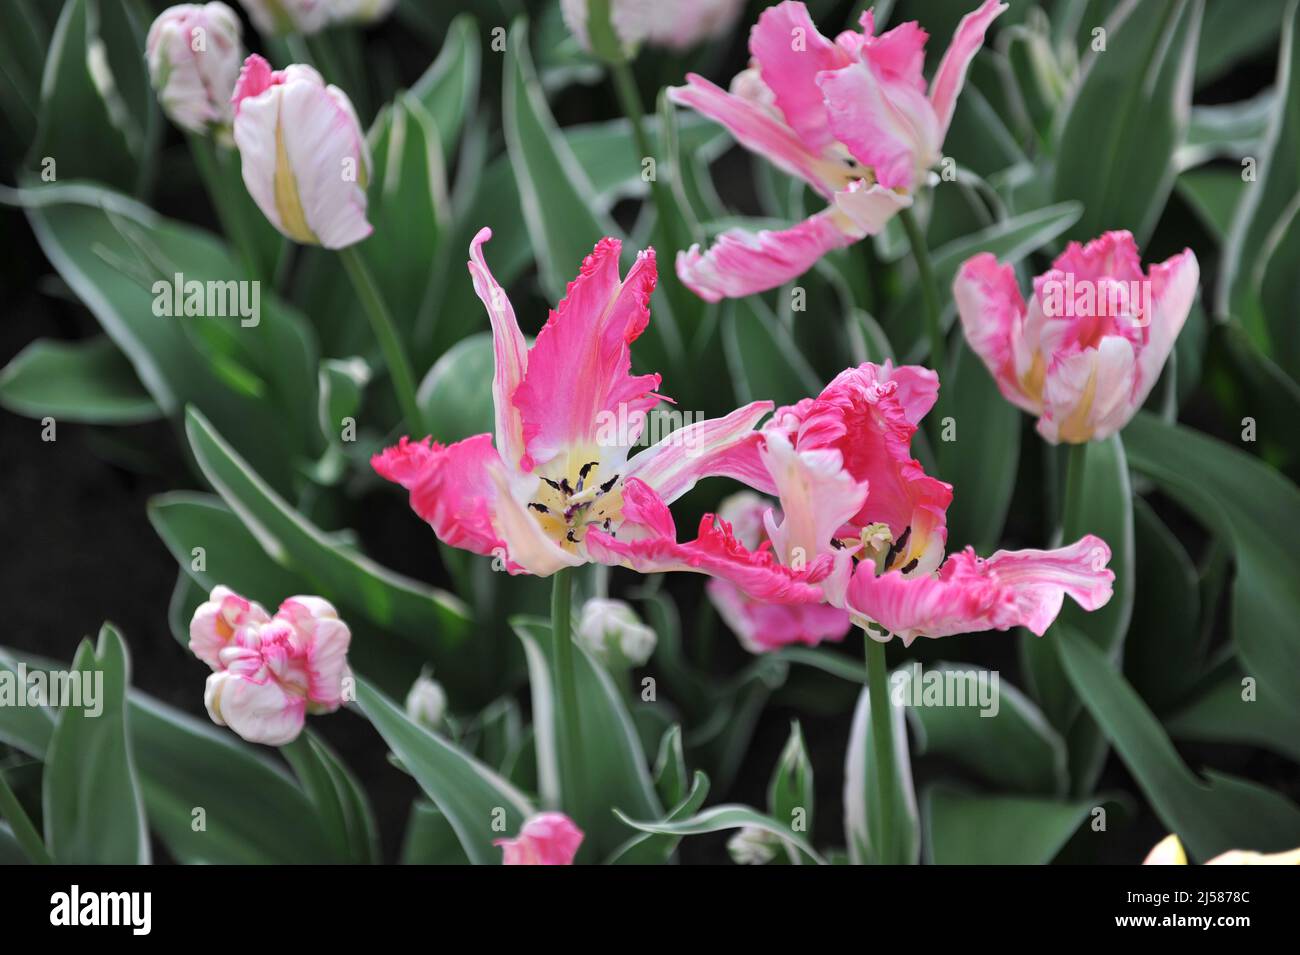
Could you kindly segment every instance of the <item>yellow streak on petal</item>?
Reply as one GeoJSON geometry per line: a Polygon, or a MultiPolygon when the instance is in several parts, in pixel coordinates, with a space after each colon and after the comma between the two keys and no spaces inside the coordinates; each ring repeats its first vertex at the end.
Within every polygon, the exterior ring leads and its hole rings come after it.
{"type": "Polygon", "coordinates": [[[1070,443],[1085,443],[1091,439],[1094,429],[1088,421],[1095,397],[1097,377],[1095,363],[1084,390],[1074,408],[1069,415],[1061,424],[1058,432],[1061,440],[1070,443]]]}
{"type": "Polygon", "coordinates": [[[277,115],[276,132],[276,157],[273,182],[275,204],[280,217],[281,230],[295,241],[306,244],[321,244],[308,225],[299,195],[295,178],[284,143],[282,123],[277,115]]]}

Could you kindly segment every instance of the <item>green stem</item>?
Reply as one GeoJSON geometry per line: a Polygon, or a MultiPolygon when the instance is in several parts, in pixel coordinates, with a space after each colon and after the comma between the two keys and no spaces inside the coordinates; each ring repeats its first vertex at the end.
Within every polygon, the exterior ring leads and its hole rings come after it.
{"type": "Polygon", "coordinates": [[[368,317],[383,352],[400,408],[412,437],[423,437],[427,432],[417,400],[413,373],[392,318],[380,291],[362,257],[353,245],[339,250],[338,253],[368,317]]]}
{"type": "Polygon", "coordinates": [[[264,278],[249,226],[239,202],[241,197],[232,195],[228,186],[229,178],[225,173],[224,164],[217,154],[210,139],[191,134],[188,138],[191,151],[215,210],[223,232],[235,246],[251,278],[260,280],[264,278]]]}
{"type": "Polygon", "coordinates": [[[930,343],[930,355],[929,366],[941,375],[946,374],[945,344],[938,293],[931,261],[924,236],[910,208],[905,208],[900,213],[900,218],[905,230],[918,271],[918,280],[921,286],[927,331],[930,343]]]}
{"type": "Polygon", "coordinates": [[[575,675],[571,617],[572,589],[572,570],[565,568],[553,574],[552,608],[553,672],[556,707],[556,736],[563,808],[571,814],[581,814],[577,798],[581,756],[580,717],[575,675]]]}
{"type": "Polygon", "coordinates": [[[16,839],[25,854],[33,864],[52,864],[52,860],[40,836],[9,785],[2,770],[0,773],[0,817],[8,821],[16,839]]]}
{"type": "Polygon", "coordinates": [[[866,664],[869,695],[871,737],[878,788],[877,797],[875,858],[878,863],[891,864],[897,861],[894,827],[897,815],[895,801],[897,791],[891,708],[889,694],[885,644],[864,633],[866,645],[866,664]]]}
{"type": "MultiPolygon", "coordinates": [[[[621,107],[631,126],[636,147],[643,161],[648,158],[656,161],[649,184],[655,212],[653,244],[663,251],[684,248],[687,238],[671,234],[672,225],[677,219],[672,198],[664,182],[660,181],[657,157],[647,126],[647,118],[630,64],[625,59],[607,63],[615,91],[621,107]]],[[[655,327],[663,342],[670,362],[685,361],[684,346],[678,329],[671,322],[656,320],[655,327]]],[[[674,317],[686,314],[686,309],[681,297],[685,292],[671,273],[661,277],[664,293],[668,298],[674,317]]]]}
{"type": "Polygon", "coordinates": [[[1062,514],[1062,544],[1068,544],[1081,533],[1082,513],[1087,451],[1088,443],[1069,444],[1067,462],[1065,496],[1062,514]]]}

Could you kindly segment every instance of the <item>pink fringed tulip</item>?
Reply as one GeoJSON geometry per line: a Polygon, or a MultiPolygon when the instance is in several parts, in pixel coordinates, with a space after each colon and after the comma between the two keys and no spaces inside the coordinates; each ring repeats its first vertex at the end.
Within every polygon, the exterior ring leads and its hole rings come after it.
{"type": "MultiPolygon", "coordinates": [[[[691,423],[632,456],[650,410],[661,401],[658,374],[631,375],[631,345],[647,327],[656,273],[653,249],[640,253],[625,279],[619,276],[620,243],[611,237],[600,240],[529,349],[504,291],[491,274],[480,249],[492,232],[483,228],[471,244],[469,267],[476,290],[490,315],[495,349],[494,398],[496,433],[474,436],[448,446],[405,439],[371,459],[378,474],[409,489],[411,506],[446,544],[498,558],[507,571],[545,576],[590,561],[620,563],[625,546],[676,548],[675,529],[667,506],[708,475],[734,475],[751,461],[754,425],[771,409],[771,402],[754,402],[722,418],[691,423]]],[[[734,567],[729,534],[719,530],[689,549],[690,569],[711,573],[733,569],[750,577],[790,580],[781,568],[734,567]]]]}
{"type": "Polygon", "coordinates": [[[254,54],[246,59],[234,92],[234,139],[240,152],[245,185],[263,213],[279,231],[294,241],[338,250],[366,238],[373,230],[366,217],[370,154],[359,122],[348,96],[332,84],[327,86],[313,67],[296,64],[275,72],[263,58],[254,54]]]}
{"type": "Polygon", "coordinates": [[[285,600],[272,618],[263,608],[221,585],[213,590],[208,601],[198,607],[190,624],[190,650],[215,671],[208,677],[204,701],[215,724],[229,727],[246,741],[281,746],[294,740],[303,728],[306,713],[330,713],[341,706],[350,672],[346,659],[351,633],[330,603],[316,596],[296,596],[285,600]]]}
{"type": "Polygon", "coordinates": [[[146,57],[152,83],[164,112],[173,123],[200,136],[212,130],[228,132],[232,116],[230,98],[239,74],[243,57],[240,22],[234,11],[224,3],[213,2],[204,4],[183,4],[167,8],[151,25],[146,41],[146,57]]]}
{"type": "Polygon", "coordinates": [[[495,840],[494,844],[503,848],[503,865],[572,865],[585,834],[569,818],[561,812],[545,812],[533,816],[525,822],[516,838],[495,840]]]}
{"type": "Polygon", "coordinates": [[[258,31],[266,35],[277,35],[289,33],[310,34],[317,32],[329,24],[334,17],[333,8],[334,0],[241,0],[242,5],[248,13],[258,31]]]}
{"type": "MultiPolygon", "coordinates": [[[[716,578],[708,581],[706,591],[715,609],[750,652],[759,653],[794,644],[816,645],[824,640],[841,641],[852,626],[847,611],[820,602],[788,604],[775,604],[754,598],[729,580],[716,578]]],[[[761,549],[768,540],[764,520],[769,511],[778,524],[782,519],[779,511],[773,509],[767,500],[751,492],[740,492],[726,499],[719,508],[719,518],[731,524],[736,539],[751,552],[761,549]]]]}
{"type": "MultiPolygon", "coordinates": [[[[1205,865],[1300,865],[1300,848],[1285,852],[1270,854],[1244,850],[1229,850],[1209,860],[1205,865]]],[[[1188,860],[1180,840],[1176,835],[1170,834],[1153,848],[1144,861],[1142,865],[1188,865],[1188,860]]]]}
{"type": "Polygon", "coordinates": [[[962,20],[927,92],[922,70],[927,33],[911,21],[875,37],[872,10],[862,14],[862,32],[844,31],[832,42],[817,31],[804,4],[788,0],[764,11],[750,34],[751,67],[733,79],[730,94],[697,74],[689,74],[687,86],[669,89],[670,98],[719,122],[743,145],[811,186],[829,201],[829,207],[789,230],[752,233],[741,230],[726,231],[706,254],[697,245],[678,254],[677,271],[684,284],[708,301],[739,297],[776,287],[802,274],[827,252],[880,232],[891,217],[912,204],[913,196],[937,161],[970,62],[981,46],[990,23],[1008,6],[989,0],[962,20]]]}
{"type": "MultiPolygon", "coordinates": [[[[926,475],[909,448],[919,422],[937,400],[938,380],[933,371],[915,366],[865,365],[842,372],[818,397],[778,410],[760,432],[753,461],[735,469],[749,485],[779,498],[781,511],[767,510],[762,521],[768,540],[753,557],[772,559],[793,570],[807,567],[804,585],[815,585],[810,597],[788,599],[786,603],[823,602],[848,612],[850,619],[881,641],[895,634],[908,643],[918,635],[936,636],[1025,625],[1040,635],[1056,616],[1067,593],[1089,611],[1108,601],[1114,574],[1105,567],[1111,552],[1101,540],[1090,536],[1059,550],[1000,552],[983,562],[968,551],[945,560],[946,510],[953,494],[950,486],[926,475]]],[[[764,593],[748,589],[749,597],[768,600],[764,593]]],[[[747,621],[738,628],[745,640],[747,621]]]]}
{"type": "Polygon", "coordinates": [[[964,262],[954,283],[954,296],[967,340],[989,369],[1005,398],[1038,418],[1037,431],[1050,442],[1080,443],[1105,438],[1123,428],[1150,393],[1194,302],[1199,276],[1198,260],[1188,249],[1143,273],[1138,251],[1130,232],[1108,232],[1084,246],[1072,242],[1049,271],[1033,280],[1034,294],[1028,304],[1023,300],[1011,265],[999,266],[992,255],[984,252],[964,262]]]}

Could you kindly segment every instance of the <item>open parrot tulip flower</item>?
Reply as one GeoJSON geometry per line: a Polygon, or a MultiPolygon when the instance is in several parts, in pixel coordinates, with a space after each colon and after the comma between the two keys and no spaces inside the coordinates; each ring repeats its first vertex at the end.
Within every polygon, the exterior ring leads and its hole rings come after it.
{"type": "Polygon", "coordinates": [[[788,0],[764,11],[750,34],[751,67],[734,78],[729,93],[698,74],[689,74],[687,86],[669,89],[670,98],[722,124],[742,145],[804,181],[828,201],[827,208],[788,230],[751,232],[736,229],[724,232],[706,254],[697,245],[679,253],[676,270],[683,283],[708,301],[740,297],[773,288],[801,275],[826,253],[880,232],[894,215],[908,206],[938,160],[970,62],[982,45],[988,26],[1008,5],[988,0],[961,22],[928,87],[922,72],[927,34],[916,22],[906,22],[876,37],[872,10],[861,15],[861,32],[846,31],[831,41],[818,32],[804,3],[788,0]]]}
{"type": "MultiPolygon", "coordinates": [[[[618,563],[625,552],[675,544],[673,522],[667,506],[706,476],[733,474],[748,464],[753,426],[772,408],[771,402],[755,401],[722,418],[694,422],[633,454],[650,410],[660,402],[658,374],[631,375],[631,345],[647,327],[656,274],[653,250],[642,251],[625,277],[619,276],[620,241],[608,237],[598,243],[530,348],[503,288],[495,281],[481,251],[492,232],[483,228],[471,244],[469,266],[475,288],[491,319],[496,367],[491,384],[495,409],[495,436],[483,433],[450,445],[405,439],[371,461],[378,474],[409,489],[411,506],[446,544],[499,558],[510,572],[544,576],[591,561],[618,563]]],[[[699,554],[702,569],[728,564],[725,540],[699,554]]]]}
{"type": "Polygon", "coordinates": [[[219,585],[195,612],[190,625],[190,650],[213,670],[207,681],[204,698],[210,717],[218,726],[227,726],[247,741],[280,746],[295,740],[304,727],[306,713],[330,713],[341,707],[351,675],[347,660],[351,632],[328,601],[316,596],[294,596],[285,600],[272,618],[261,606],[219,585]]]}
{"type": "Polygon", "coordinates": [[[367,217],[367,193],[371,160],[364,133],[348,96],[334,85],[326,85],[314,67],[296,64],[274,72],[264,58],[252,54],[245,62],[234,92],[234,139],[240,153],[244,184],[264,215],[283,234],[296,242],[340,250],[362,240],[373,232],[367,217]]]}
{"type": "Polygon", "coordinates": [[[1142,405],[1156,383],[1196,298],[1199,276],[1198,260],[1189,248],[1144,272],[1132,234],[1115,230],[1083,245],[1071,243],[1049,270],[1035,279],[1029,303],[1021,295],[1012,265],[999,265],[993,255],[982,252],[963,263],[952,289],[967,340],[993,376],[1003,396],[1038,418],[1037,431],[1050,442],[1081,443],[1105,438],[1121,430],[1142,405]]]}
{"type": "Polygon", "coordinates": [[[1113,578],[1108,545],[1091,534],[1060,550],[1001,551],[982,561],[969,549],[944,560],[947,509],[952,499],[952,487],[926,474],[909,449],[919,421],[938,399],[938,378],[926,368],[867,364],[842,372],[819,396],[776,411],[754,445],[760,466],[745,470],[754,488],[778,497],[781,507],[766,510],[762,517],[766,540],[754,555],[791,568],[821,567],[811,581],[820,591],[810,602],[826,603],[841,616],[798,614],[790,608],[764,610],[750,601],[764,595],[750,591],[747,599],[715,582],[710,595],[747,645],[763,648],[843,636],[845,620],[852,620],[876,639],[930,637],[1023,626],[1041,635],[1056,617],[1067,593],[1087,611],[1103,606],[1110,597],[1113,578]]]}

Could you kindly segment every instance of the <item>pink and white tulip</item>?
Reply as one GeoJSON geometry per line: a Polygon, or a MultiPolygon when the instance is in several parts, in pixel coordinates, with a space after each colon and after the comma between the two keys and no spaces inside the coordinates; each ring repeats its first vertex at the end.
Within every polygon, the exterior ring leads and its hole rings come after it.
{"type": "MultiPolygon", "coordinates": [[[[1090,611],[1108,601],[1114,574],[1105,567],[1111,553],[1104,543],[1091,535],[1066,548],[1049,551],[1000,552],[982,561],[969,550],[944,560],[947,509],[952,499],[952,487],[927,475],[911,454],[910,443],[920,421],[937,400],[938,378],[932,370],[915,367],[865,364],[842,373],[817,397],[777,411],[760,432],[754,455],[757,466],[737,469],[754,489],[778,496],[781,510],[769,509],[761,516],[766,536],[755,555],[791,568],[818,567],[804,582],[818,588],[805,602],[829,604],[881,641],[895,634],[909,644],[918,635],[939,636],[1024,625],[1040,635],[1058,614],[1066,593],[1090,611]]],[[[746,643],[763,649],[791,641],[793,614],[769,611],[769,619],[780,622],[760,641],[751,629],[759,611],[741,604],[714,583],[712,592],[731,599],[731,612],[723,612],[746,643]]],[[[750,589],[747,596],[763,603],[767,595],[750,589]]],[[[743,523],[752,528],[752,513],[743,523]]]]}
{"type": "Polygon", "coordinates": [[[278,35],[293,33],[307,35],[317,32],[327,26],[334,19],[333,0],[240,0],[259,32],[265,35],[278,35]]]}
{"type": "Polygon", "coordinates": [[[350,100],[338,87],[326,85],[318,72],[310,66],[296,64],[275,72],[261,56],[250,55],[245,62],[233,95],[235,141],[241,156],[243,181],[262,212],[279,231],[296,242],[339,249],[363,240],[373,231],[366,217],[371,159],[365,137],[350,100]]]}
{"type": "Polygon", "coordinates": [[[146,56],[152,84],[164,112],[173,123],[194,134],[205,135],[210,131],[227,132],[233,116],[230,98],[238,78],[243,57],[240,22],[234,11],[224,3],[212,2],[204,4],[181,4],[168,8],[153,21],[146,39],[146,56]]]}
{"type": "Polygon", "coordinates": [[[572,865],[585,835],[568,816],[559,812],[545,812],[533,816],[525,822],[516,838],[495,840],[494,845],[503,848],[503,865],[572,865]]]}
{"type": "Polygon", "coordinates": [[[710,302],[771,289],[799,276],[826,253],[880,232],[899,210],[907,208],[941,157],[941,150],[969,64],[982,45],[988,27],[1008,6],[991,0],[963,18],[927,89],[922,70],[927,33],[914,22],[906,22],[876,37],[872,10],[863,13],[860,32],[844,31],[833,41],[819,34],[804,3],[787,0],[762,12],[750,35],[751,67],[734,78],[728,93],[697,74],[688,74],[686,86],[669,89],[670,98],[721,123],[744,147],[758,153],[789,174],[804,180],[827,200],[829,207],[790,229],[753,233],[738,229],[723,233],[706,254],[697,245],[678,254],[677,271],[684,284],[710,302]]]}
{"type": "Polygon", "coordinates": [[[786,570],[737,560],[729,529],[712,527],[700,542],[678,545],[668,505],[709,475],[743,475],[752,464],[753,427],[772,408],[771,402],[755,401],[722,418],[691,423],[634,454],[650,410],[661,401],[658,374],[631,375],[631,345],[649,325],[649,300],[657,278],[653,250],[641,252],[625,278],[619,275],[620,241],[601,239],[530,348],[526,343],[509,300],[487,266],[481,248],[492,232],[483,228],[471,244],[469,268],[478,294],[488,311],[493,329],[495,434],[480,434],[450,445],[405,439],[371,459],[377,473],[409,490],[411,506],[446,544],[497,558],[508,572],[544,576],[591,561],[632,564],[649,554],[664,558],[660,568],[736,574],[778,593],[800,586],[786,570]]]}
{"type": "Polygon", "coordinates": [[[1038,418],[1037,431],[1050,442],[1080,443],[1103,439],[1121,430],[1150,394],[1195,300],[1200,272],[1195,256],[1189,248],[1144,273],[1133,236],[1125,231],[1113,231],[1083,245],[1071,243],[1050,270],[1034,279],[1031,301],[1023,300],[1012,265],[999,265],[990,253],[981,253],[964,262],[954,283],[954,296],[967,340],[988,368],[1005,398],[1038,418]]]}
{"type": "Polygon", "coordinates": [[[351,632],[328,601],[316,596],[293,596],[283,602],[273,618],[258,604],[220,585],[213,590],[208,601],[198,607],[190,624],[190,650],[214,671],[207,679],[204,701],[214,724],[228,726],[246,741],[280,746],[295,740],[304,726],[306,713],[329,713],[341,707],[351,674],[346,660],[351,632]]]}

